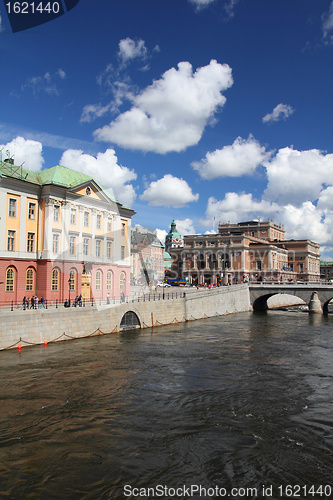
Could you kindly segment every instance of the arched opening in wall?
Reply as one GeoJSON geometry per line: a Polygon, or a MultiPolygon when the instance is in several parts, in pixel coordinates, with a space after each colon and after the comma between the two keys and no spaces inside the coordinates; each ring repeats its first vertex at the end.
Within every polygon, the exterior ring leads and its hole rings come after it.
{"type": "Polygon", "coordinates": [[[131,330],[136,329],[141,327],[139,319],[137,315],[132,311],[127,311],[124,315],[121,321],[120,326],[121,330],[131,330]]]}

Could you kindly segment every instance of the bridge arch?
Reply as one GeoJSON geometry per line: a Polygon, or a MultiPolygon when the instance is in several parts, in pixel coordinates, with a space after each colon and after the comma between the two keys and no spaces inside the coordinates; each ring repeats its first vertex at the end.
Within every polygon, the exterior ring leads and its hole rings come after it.
{"type": "MultiPolygon", "coordinates": [[[[255,299],[252,305],[254,311],[258,312],[259,311],[265,311],[269,309],[268,301],[271,297],[279,295],[280,296],[291,297],[295,297],[295,295],[293,295],[287,292],[283,293],[279,292],[270,292],[272,293],[267,293],[260,296],[255,299]]],[[[299,298],[302,302],[297,303],[289,302],[286,299],[285,304],[281,303],[280,305],[276,304],[275,306],[272,306],[272,308],[283,307],[289,305],[303,305],[301,304],[307,305],[307,304],[304,300],[299,297],[299,298]]]]}
{"type": "Polygon", "coordinates": [[[276,293],[268,293],[270,294],[265,294],[261,296],[254,300],[253,305],[253,311],[257,312],[261,311],[265,311],[268,310],[268,305],[267,303],[268,299],[274,295],[276,295],[276,293]]]}
{"type": "Polygon", "coordinates": [[[329,302],[333,299],[333,295],[330,299],[323,303],[322,310],[323,308],[323,314],[328,314],[328,308],[329,302]]]}
{"type": "Polygon", "coordinates": [[[128,310],[123,316],[120,323],[120,328],[122,331],[127,330],[131,330],[136,329],[141,327],[140,321],[138,316],[134,311],[128,310]]]}

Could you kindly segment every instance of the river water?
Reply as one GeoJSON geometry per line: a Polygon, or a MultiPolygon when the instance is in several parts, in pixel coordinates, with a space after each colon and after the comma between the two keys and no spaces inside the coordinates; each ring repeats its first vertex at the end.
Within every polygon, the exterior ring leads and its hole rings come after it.
{"type": "Polygon", "coordinates": [[[333,315],[326,316],[295,312],[270,311],[262,314],[245,313],[181,324],[27,348],[0,352],[0,499],[15,499],[221,498],[227,495],[231,498],[329,498],[332,485],[333,457],[333,400],[332,387],[333,365],[333,315]]]}

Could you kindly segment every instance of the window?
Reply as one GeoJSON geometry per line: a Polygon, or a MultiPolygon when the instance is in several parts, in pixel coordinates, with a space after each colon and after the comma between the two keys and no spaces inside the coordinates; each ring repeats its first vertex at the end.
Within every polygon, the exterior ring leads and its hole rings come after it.
{"type": "Polygon", "coordinates": [[[58,205],[54,205],[54,222],[59,222],[60,218],[60,206],[58,205]]]}
{"type": "Polygon", "coordinates": [[[120,275],[120,290],[124,291],[125,287],[125,274],[123,271],[120,275]]]}
{"type": "Polygon", "coordinates": [[[26,274],[26,291],[30,292],[33,291],[34,281],[34,270],[30,268],[28,268],[26,274]]]}
{"type": "Polygon", "coordinates": [[[8,213],[9,217],[16,217],[16,202],[17,200],[13,198],[9,198],[9,209],[8,213]]]}
{"type": "Polygon", "coordinates": [[[30,232],[28,232],[27,237],[27,252],[34,252],[34,248],[35,234],[30,232]]]}
{"type": "Polygon", "coordinates": [[[107,258],[110,259],[112,258],[112,243],[111,241],[107,241],[107,258]]]}
{"type": "Polygon", "coordinates": [[[97,214],[96,221],[96,227],[97,229],[101,229],[101,214],[97,214]]]}
{"type": "Polygon", "coordinates": [[[121,246],[121,260],[125,259],[125,246],[121,246]]]}
{"type": "Polygon", "coordinates": [[[70,224],[75,225],[76,223],[76,210],[75,208],[71,208],[70,215],[70,224]]]}
{"type": "Polygon", "coordinates": [[[69,289],[70,291],[74,291],[75,289],[75,270],[73,269],[71,269],[69,273],[69,289]]]}
{"type": "Polygon", "coordinates": [[[109,217],[107,223],[107,232],[111,232],[112,230],[112,219],[113,218],[109,217]]]}
{"type": "Polygon", "coordinates": [[[101,257],[101,248],[102,244],[101,246],[102,241],[100,239],[96,239],[96,257],[101,257]]]}
{"type": "Polygon", "coordinates": [[[126,227],[125,223],[122,223],[121,232],[121,236],[125,236],[125,227],[126,227]]]}
{"type": "Polygon", "coordinates": [[[76,238],[75,236],[70,236],[70,240],[69,245],[70,255],[75,255],[76,238]]]}
{"type": "Polygon", "coordinates": [[[112,272],[110,271],[107,272],[106,284],[106,288],[107,290],[111,290],[112,288],[112,272]]]}
{"type": "Polygon", "coordinates": [[[15,277],[14,269],[12,268],[8,268],[6,274],[6,292],[10,292],[14,291],[14,275],[15,277]]]}
{"type": "Polygon", "coordinates": [[[96,281],[95,285],[96,290],[101,290],[101,271],[96,271],[96,281]]]}
{"type": "Polygon", "coordinates": [[[84,238],[83,241],[83,254],[86,256],[90,255],[89,254],[89,238],[84,238]]]}
{"type": "Polygon", "coordinates": [[[257,266],[257,270],[262,270],[262,261],[258,260],[259,261],[256,261],[257,266]]]}
{"type": "Polygon", "coordinates": [[[15,231],[11,230],[8,230],[7,251],[15,251],[15,231]]]}
{"type": "Polygon", "coordinates": [[[52,246],[53,253],[58,253],[59,249],[59,235],[55,233],[53,233],[53,248],[52,246]]]}
{"type": "Polygon", "coordinates": [[[52,275],[51,290],[54,291],[58,291],[59,281],[59,272],[57,269],[53,269],[52,271],[52,275]]]}
{"type": "Polygon", "coordinates": [[[299,272],[302,273],[304,272],[304,267],[303,263],[299,263],[299,272]]]}
{"type": "Polygon", "coordinates": [[[85,211],[84,214],[84,225],[85,227],[89,227],[89,212],[85,211]]]}
{"type": "Polygon", "coordinates": [[[28,209],[28,219],[31,220],[35,220],[36,210],[36,204],[32,202],[29,202],[28,209]]]}

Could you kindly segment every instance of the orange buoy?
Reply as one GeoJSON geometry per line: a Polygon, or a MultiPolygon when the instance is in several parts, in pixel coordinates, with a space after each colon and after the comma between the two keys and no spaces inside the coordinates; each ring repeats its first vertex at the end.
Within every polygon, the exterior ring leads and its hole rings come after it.
{"type": "Polygon", "coordinates": [[[20,352],[22,348],[22,347],[23,346],[19,345],[17,347],[20,352]]]}

